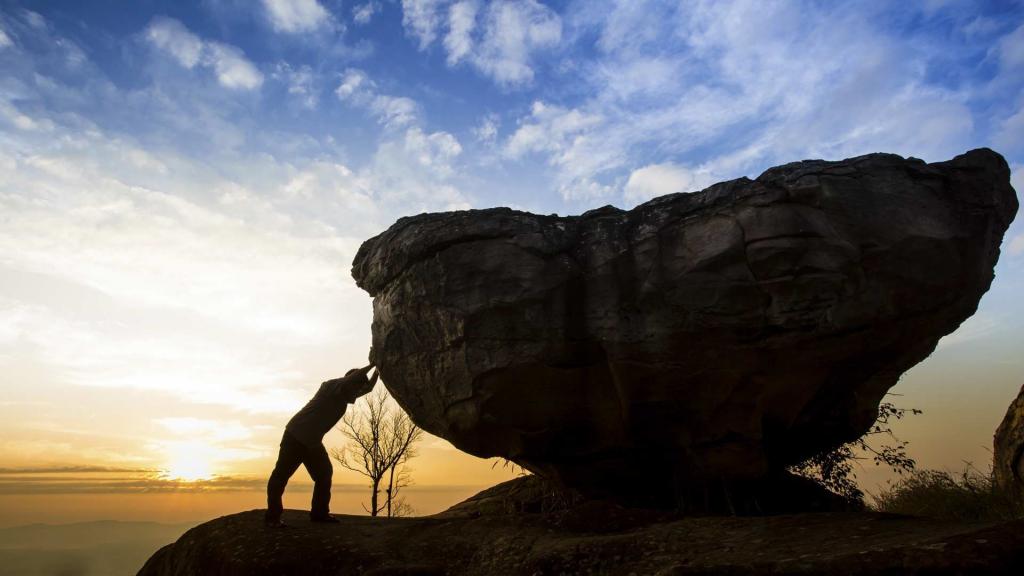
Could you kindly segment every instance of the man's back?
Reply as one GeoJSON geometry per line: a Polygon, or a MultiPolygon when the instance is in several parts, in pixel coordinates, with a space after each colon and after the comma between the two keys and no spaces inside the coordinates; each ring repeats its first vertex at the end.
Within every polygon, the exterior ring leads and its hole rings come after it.
{"type": "Polygon", "coordinates": [[[293,416],[286,426],[286,430],[305,445],[312,445],[319,444],[324,436],[341,418],[344,414],[348,403],[353,399],[348,388],[352,386],[347,377],[323,382],[313,398],[297,413],[293,416]]]}

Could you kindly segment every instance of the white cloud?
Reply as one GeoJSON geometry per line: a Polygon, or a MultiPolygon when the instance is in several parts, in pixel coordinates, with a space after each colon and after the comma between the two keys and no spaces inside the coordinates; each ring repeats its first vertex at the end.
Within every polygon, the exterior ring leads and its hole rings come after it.
{"type": "Polygon", "coordinates": [[[698,191],[713,183],[708,172],[700,169],[695,170],[669,163],[652,164],[633,171],[630,175],[624,188],[624,194],[625,200],[631,203],[640,203],[662,195],[678,192],[689,192],[698,191]]]}
{"type": "Polygon", "coordinates": [[[411,123],[415,121],[418,109],[418,105],[414,100],[404,97],[397,97],[385,95],[376,95],[371,104],[371,110],[377,117],[382,124],[391,127],[403,126],[411,123]]]}
{"type": "Polygon", "coordinates": [[[683,74],[684,63],[676,59],[658,56],[637,55],[636,57],[618,61],[604,62],[594,68],[594,72],[603,82],[607,96],[626,102],[633,98],[652,97],[669,97],[683,89],[679,81],[683,74]]]}
{"type": "Polygon", "coordinates": [[[972,20],[960,29],[966,36],[981,36],[986,35],[1000,28],[1000,23],[998,19],[984,16],[977,16],[972,20]]]}
{"type": "Polygon", "coordinates": [[[375,85],[363,71],[356,69],[348,69],[343,75],[340,83],[335,92],[340,99],[355,99],[366,92],[375,89],[375,85]]]}
{"type": "Polygon", "coordinates": [[[1024,68],[1024,23],[1017,27],[1017,28],[1000,39],[996,47],[998,51],[1000,64],[1005,70],[1015,70],[1020,68],[1024,68]]]}
{"type": "Polygon", "coordinates": [[[1010,240],[1008,249],[1010,254],[1013,256],[1024,254],[1024,234],[1019,234],[1010,240]]]}
{"type": "Polygon", "coordinates": [[[530,84],[534,78],[534,61],[536,53],[556,47],[562,39],[562,24],[560,16],[548,7],[534,0],[498,0],[489,3],[481,16],[479,0],[403,0],[403,23],[407,32],[419,40],[419,50],[426,50],[445,29],[443,44],[451,67],[465,61],[501,86],[508,88],[519,87],[530,84]]]}
{"type": "Polygon", "coordinates": [[[296,405],[301,400],[281,385],[301,379],[301,372],[289,366],[287,361],[261,355],[252,348],[252,341],[237,340],[233,343],[224,337],[197,331],[182,331],[165,324],[161,328],[119,313],[117,322],[79,319],[49,307],[17,301],[0,296],[0,318],[15,332],[7,341],[0,340],[0,349],[20,350],[19,344],[28,344],[29,357],[23,359],[61,374],[61,384],[101,388],[121,388],[146,391],[176,397],[193,404],[217,404],[255,413],[275,413],[296,405]]]}
{"type": "Polygon", "coordinates": [[[467,209],[472,206],[465,196],[453,182],[458,173],[454,165],[462,153],[462,147],[457,138],[446,132],[440,131],[429,133],[416,126],[407,129],[400,137],[386,140],[379,146],[372,163],[365,172],[369,186],[375,190],[388,190],[388,202],[401,216],[439,209],[446,210],[467,209]]]}
{"type": "Polygon", "coordinates": [[[630,174],[646,165],[672,163],[694,166],[716,180],[756,174],[772,164],[808,157],[842,158],[876,151],[887,151],[939,161],[957,154],[974,133],[973,117],[961,93],[928,83],[918,48],[875,28],[872,15],[840,5],[820,12],[808,12],[793,4],[739,0],[735,2],[597,2],[578,5],[570,21],[575,37],[597,34],[598,58],[578,65],[579,77],[590,95],[568,107],[544,106],[521,116],[518,128],[504,143],[505,153],[514,158],[530,153],[544,153],[564,198],[579,198],[598,193],[622,192],[630,174]]]}
{"type": "Polygon", "coordinates": [[[993,142],[1002,149],[1014,151],[1020,150],[1024,151],[1024,104],[1016,112],[1002,122],[993,138],[993,142]]]}
{"type": "Polygon", "coordinates": [[[453,66],[465,58],[471,52],[473,45],[472,33],[476,24],[476,18],[479,6],[475,0],[464,0],[451,5],[449,9],[448,20],[449,30],[444,40],[444,46],[447,52],[447,62],[449,66],[453,66]]]}
{"type": "Polygon", "coordinates": [[[214,70],[219,82],[227,88],[249,90],[259,88],[263,82],[263,75],[242,53],[238,48],[217,42],[207,42],[206,47],[207,62],[214,70]]]}
{"type": "Polygon", "coordinates": [[[25,131],[48,131],[52,130],[53,126],[52,122],[47,119],[35,119],[30,116],[23,113],[13,104],[4,100],[0,95],[0,118],[20,130],[25,131]]]}
{"type": "Polygon", "coordinates": [[[404,142],[405,150],[418,164],[433,171],[436,175],[445,176],[452,174],[451,162],[462,153],[462,148],[457,139],[449,133],[443,132],[425,133],[420,129],[415,127],[410,129],[405,133],[404,142]]]}
{"type": "Polygon", "coordinates": [[[441,11],[450,0],[402,0],[403,24],[405,30],[415,36],[419,41],[420,50],[426,49],[435,40],[442,18],[441,11]]]}
{"type": "Polygon", "coordinates": [[[212,69],[220,84],[228,88],[250,90],[258,88],[263,84],[263,76],[256,66],[246,58],[240,49],[230,45],[213,41],[204,41],[176,20],[164,17],[156,17],[144,32],[145,39],[155,47],[169,54],[182,66],[189,69],[202,66],[212,69]]]}
{"type": "MultiPolygon", "coordinates": [[[[184,159],[162,149],[161,157],[95,130],[84,133],[57,125],[57,136],[38,141],[16,138],[0,139],[0,158],[13,158],[0,185],[0,213],[4,213],[0,244],[0,357],[22,357],[25,343],[33,356],[23,360],[59,374],[63,384],[135,389],[173,396],[189,403],[223,405],[254,413],[294,410],[302,399],[289,388],[321,377],[327,361],[304,366],[295,359],[344,346],[356,351],[367,342],[370,314],[366,299],[344,272],[362,239],[388,221],[366,187],[366,179],[339,163],[294,161],[286,165],[264,154],[233,160],[248,164],[253,183],[245,186],[208,173],[201,162],[184,159]],[[48,301],[56,285],[68,296],[48,301]],[[9,292],[19,286],[37,286],[34,290],[9,292]],[[160,188],[131,183],[146,182],[160,188]]],[[[445,146],[435,144],[432,154],[443,159],[445,146]]]]}
{"type": "MultiPolygon", "coordinates": [[[[330,241],[299,241],[279,232],[258,233],[239,219],[165,193],[127,186],[108,177],[98,176],[90,168],[70,170],[61,165],[65,160],[33,157],[14,181],[22,185],[34,175],[38,183],[24,190],[64,190],[75,185],[83,186],[80,193],[63,192],[58,197],[40,192],[34,208],[18,196],[2,205],[12,216],[1,238],[0,253],[10,265],[44,274],[57,273],[126,302],[148,307],[181,308],[216,320],[245,323],[253,330],[280,332],[303,338],[324,334],[326,328],[313,318],[283,311],[279,304],[299,297],[302,284],[309,290],[329,279],[327,270],[316,272],[312,261],[297,266],[292,250],[310,250],[323,256],[344,257],[345,250],[354,250],[354,245],[340,246],[330,241]],[[268,265],[274,262],[291,267],[295,275],[289,286],[275,285],[275,270],[268,265]],[[62,204],[68,214],[48,216],[42,207],[62,204]],[[250,283],[247,298],[234,297],[238,281],[250,283]],[[245,263],[257,249],[263,264],[245,263]],[[54,225],[62,234],[49,234],[37,228],[54,225]],[[234,269],[232,280],[221,276],[226,269],[234,269]],[[122,219],[133,221],[131,226],[117,225],[122,219]],[[152,259],[154,252],[162,255],[159,264],[152,259]]],[[[232,212],[239,213],[244,206],[236,203],[232,212]]]]}
{"type": "Polygon", "coordinates": [[[466,209],[471,205],[456,183],[458,176],[455,164],[463,152],[462,145],[454,135],[443,131],[426,132],[420,125],[419,105],[411,99],[381,93],[376,83],[362,70],[347,69],[335,92],[340,100],[365,109],[388,129],[383,140],[378,146],[370,165],[359,171],[359,181],[369,190],[387,191],[387,197],[377,199],[391,214],[406,215],[440,209],[466,209]]]}
{"type": "Polygon", "coordinates": [[[162,17],[156,17],[150,24],[145,32],[145,36],[150,43],[174,57],[183,66],[190,69],[199,64],[204,48],[204,42],[178,21],[170,18],[162,17]]]}
{"type": "Polygon", "coordinates": [[[554,47],[561,41],[561,19],[555,12],[534,0],[522,0],[513,2],[495,2],[490,5],[484,20],[484,33],[474,63],[483,73],[491,77],[500,85],[513,86],[531,83],[535,74],[532,67],[533,52],[554,47]]]}
{"type": "Polygon", "coordinates": [[[352,9],[352,13],[353,21],[360,25],[364,25],[369,23],[375,14],[379,13],[382,7],[380,3],[375,0],[356,5],[352,9]]]}
{"type": "Polygon", "coordinates": [[[343,75],[340,83],[335,92],[340,100],[365,108],[383,125],[390,128],[404,127],[417,121],[419,110],[418,104],[410,98],[379,93],[376,83],[361,70],[355,69],[347,69],[343,75]]]}
{"type": "Polygon", "coordinates": [[[473,130],[474,136],[480,141],[486,143],[493,143],[497,138],[499,128],[500,120],[498,116],[494,114],[488,114],[482,118],[480,122],[473,130]]]}
{"type": "Polygon", "coordinates": [[[531,154],[538,154],[544,157],[547,164],[558,169],[556,183],[564,199],[596,199],[604,197],[615,191],[613,187],[595,180],[595,176],[605,170],[621,166],[625,159],[618,151],[613,143],[601,141],[597,133],[608,122],[601,115],[576,109],[569,109],[536,101],[531,107],[530,116],[520,120],[518,127],[503,145],[503,152],[508,158],[519,159],[531,154]]]}
{"type": "Polygon", "coordinates": [[[4,29],[0,26],[0,49],[8,47],[13,45],[13,42],[8,35],[4,29]]]}
{"type": "Polygon", "coordinates": [[[319,96],[312,68],[306,64],[296,68],[283,62],[278,64],[274,74],[274,78],[285,83],[287,87],[287,93],[304,107],[310,109],[315,109],[319,102],[319,96]]]}
{"type": "Polygon", "coordinates": [[[191,417],[167,417],[153,420],[157,425],[174,434],[186,437],[199,437],[203,440],[211,442],[219,442],[250,439],[253,435],[252,426],[244,424],[237,420],[216,420],[191,417]]]}
{"type": "Polygon", "coordinates": [[[29,25],[38,30],[46,29],[47,24],[43,16],[36,12],[29,10],[24,10],[24,16],[29,25]]]}
{"type": "Polygon", "coordinates": [[[331,14],[316,0],[262,0],[266,15],[275,31],[289,33],[300,33],[313,31],[331,22],[331,14]]]}
{"type": "Polygon", "coordinates": [[[535,101],[532,105],[529,117],[523,120],[520,126],[511,136],[506,145],[506,152],[514,158],[530,152],[560,152],[569,147],[585,131],[602,123],[603,118],[596,115],[589,115],[577,109],[567,109],[559,106],[549,105],[541,101],[535,101]]]}

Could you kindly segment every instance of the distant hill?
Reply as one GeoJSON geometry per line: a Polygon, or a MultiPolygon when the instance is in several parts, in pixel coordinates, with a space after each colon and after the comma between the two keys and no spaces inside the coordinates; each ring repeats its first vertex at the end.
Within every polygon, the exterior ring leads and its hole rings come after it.
{"type": "Polygon", "coordinates": [[[187,530],[199,523],[166,524],[150,522],[95,521],[62,525],[36,524],[0,529],[0,576],[128,576],[136,574],[148,557],[161,547],[174,541],[187,530]]]}

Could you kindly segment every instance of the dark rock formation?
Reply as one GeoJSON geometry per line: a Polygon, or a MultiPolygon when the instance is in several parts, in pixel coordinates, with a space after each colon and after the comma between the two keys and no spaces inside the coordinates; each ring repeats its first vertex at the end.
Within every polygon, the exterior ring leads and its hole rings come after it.
{"type": "Polygon", "coordinates": [[[763,485],[786,466],[860,436],[876,418],[879,401],[902,373],[929,355],[939,340],[972,314],[992,280],[1001,240],[1018,207],[1006,162],[993,151],[982,148],[939,164],[878,153],[838,162],[806,161],[770,169],[756,179],[726,181],[698,193],[665,195],[626,212],[609,206],[574,217],[544,216],[502,209],[427,214],[403,219],[362,246],[353,264],[353,276],[374,298],[373,345],[384,383],[417,424],[472,454],[505,457],[593,496],[611,493],[631,500],[683,498],[687,507],[721,509],[731,504],[730,492],[763,485]]]}
{"type": "Polygon", "coordinates": [[[1020,503],[1024,503],[1024,385],[1018,395],[1010,405],[1004,418],[997,430],[994,439],[993,465],[995,481],[998,487],[1020,503]]]}
{"type": "Polygon", "coordinates": [[[573,507],[539,513],[520,512],[537,506],[534,498],[521,499],[524,479],[498,486],[447,512],[433,517],[396,519],[342,516],[340,525],[310,524],[307,512],[287,511],[284,517],[291,525],[283,530],[264,527],[259,509],[214,520],[187,532],[177,542],[158,551],[139,572],[139,576],[233,576],[464,575],[468,576],[605,574],[612,575],[720,575],[790,574],[844,576],[938,574],[1013,575],[1024,573],[1024,521],[996,524],[965,524],[869,513],[794,515],[748,518],[711,517],[683,518],[664,513],[622,508],[603,502],[589,501],[573,507]]]}

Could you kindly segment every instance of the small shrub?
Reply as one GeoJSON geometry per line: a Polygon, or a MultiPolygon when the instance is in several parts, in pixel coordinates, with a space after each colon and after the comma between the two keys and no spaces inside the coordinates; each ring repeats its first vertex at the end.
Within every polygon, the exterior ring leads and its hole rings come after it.
{"type": "Polygon", "coordinates": [[[952,520],[971,521],[991,521],[1008,520],[1024,516],[1024,508],[1008,494],[998,488],[994,482],[992,472],[981,472],[969,465],[959,474],[934,470],[914,471],[874,497],[873,508],[877,511],[952,520]]]}
{"type": "Polygon", "coordinates": [[[789,468],[790,472],[812,480],[834,493],[856,502],[864,502],[864,494],[857,484],[854,463],[869,457],[876,466],[887,466],[900,475],[913,472],[915,465],[914,459],[909,456],[906,450],[908,442],[900,440],[893,434],[890,423],[901,419],[908,415],[922,415],[922,410],[900,408],[889,402],[879,405],[878,417],[870,429],[860,438],[817,455],[789,468]],[[880,437],[890,442],[876,446],[873,440],[880,437]]]}

